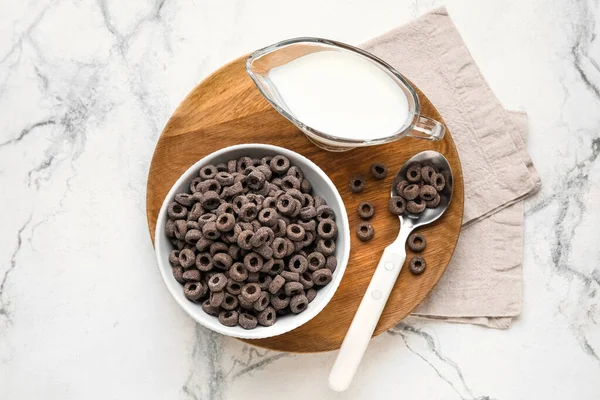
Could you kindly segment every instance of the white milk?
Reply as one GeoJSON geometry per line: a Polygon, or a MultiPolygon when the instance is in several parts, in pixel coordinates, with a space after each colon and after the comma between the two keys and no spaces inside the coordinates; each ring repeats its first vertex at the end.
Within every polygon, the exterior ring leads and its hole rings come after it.
{"type": "Polygon", "coordinates": [[[303,56],[282,66],[272,69],[269,73],[269,77],[289,111],[294,117],[309,126],[327,134],[343,138],[364,140],[382,138],[393,134],[406,125],[409,113],[407,98],[402,90],[391,77],[371,62],[358,55],[337,51],[322,51],[303,56]]]}

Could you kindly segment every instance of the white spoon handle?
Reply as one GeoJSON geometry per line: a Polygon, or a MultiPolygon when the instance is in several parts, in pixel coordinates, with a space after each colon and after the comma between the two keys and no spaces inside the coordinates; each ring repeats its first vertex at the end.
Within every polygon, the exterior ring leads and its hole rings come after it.
{"type": "Polygon", "coordinates": [[[402,267],[406,257],[404,246],[407,236],[411,232],[401,231],[397,240],[385,249],[374,274],[346,335],[329,377],[329,387],[336,391],[344,391],[349,387],[375,329],[402,267]]]}

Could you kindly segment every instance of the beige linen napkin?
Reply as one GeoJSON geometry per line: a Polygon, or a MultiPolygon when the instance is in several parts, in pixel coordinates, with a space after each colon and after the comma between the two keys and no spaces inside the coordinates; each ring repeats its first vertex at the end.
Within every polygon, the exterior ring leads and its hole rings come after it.
{"type": "Polygon", "coordinates": [[[482,325],[498,328],[508,328],[512,318],[520,313],[522,293],[523,225],[523,208],[521,200],[539,188],[540,180],[526,150],[525,140],[527,129],[526,115],[506,111],[486,83],[445,9],[434,10],[410,23],[374,39],[362,46],[366,50],[380,57],[406,76],[426,94],[443,117],[455,141],[461,160],[465,185],[465,203],[462,232],[455,252],[447,271],[427,299],[415,310],[415,316],[482,325]]]}

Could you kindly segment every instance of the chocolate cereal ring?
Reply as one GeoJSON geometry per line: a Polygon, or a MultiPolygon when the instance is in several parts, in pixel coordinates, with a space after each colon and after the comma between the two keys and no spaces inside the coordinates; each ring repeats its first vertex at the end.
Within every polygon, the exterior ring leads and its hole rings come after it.
{"type": "Polygon", "coordinates": [[[271,294],[275,294],[276,293],[283,287],[286,282],[284,278],[280,275],[276,275],[271,282],[269,286],[268,290],[271,294]]]}
{"type": "Polygon", "coordinates": [[[403,195],[404,190],[410,183],[404,179],[396,184],[395,191],[397,194],[398,195],[403,195]]]}
{"type": "Polygon", "coordinates": [[[237,241],[237,245],[241,248],[247,250],[253,249],[252,248],[252,246],[251,241],[255,233],[251,230],[243,230],[238,236],[237,241]]]}
{"type": "Polygon", "coordinates": [[[421,177],[423,181],[425,184],[429,184],[432,182],[431,180],[434,174],[436,173],[435,169],[431,166],[423,166],[421,169],[421,177]]]}
{"type": "Polygon", "coordinates": [[[185,219],[187,215],[188,209],[183,206],[177,202],[174,201],[169,204],[167,211],[168,217],[175,220],[180,219],[185,219]]]}
{"type": "Polygon", "coordinates": [[[258,324],[258,322],[257,317],[248,313],[240,313],[239,316],[238,322],[240,326],[244,329],[249,330],[256,328],[258,324]]]}
{"type": "Polygon", "coordinates": [[[222,186],[220,187],[230,186],[234,184],[234,177],[229,172],[225,171],[223,172],[219,172],[215,175],[214,179],[222,186]]]}
{"type": "MultiPolygon", "coordinates": [[[[233,260],[231,256],[227,253],[216,253],[212,258],[212,262],[214,267],[221,270],[228,271],[232,265],[233,264],[233,260]]],[[[229,250],[229,246],[228,249],[226,250],[229,250]]]]}
{"type": "Polygon", "coordinates": [[[306,194],[313,192],[312,191],[312,185],[309,180],[304,178],[304,179],[301,180],[300,191],[306,194]]]}
{"type": "Polygon", "coordinates": [[[265,175],[260,171],[258,170],[254,170],[248,174],[246,180],[248,188],[252,189],[253,190],[259,190],[265,185],[266,179],[265,175]]]}
{"type": "Polygon", "coordinates": [[[213,307],[219,307],[223,302],[225,297],[225,293],[222,291],[212,291],[209,296],[209,300],[208,298],[209,304],[213,307]]]}
{"type": "Polygon", "coordinates": [[[198,300],[205,295],[206,291],[200,282],[187,282],[184,286],[184,294],[187,299],[194,301],[198,300]]]}
{"type": "MultiPolygon", "coordinates": [[[[254,248],[254,251],[260,255],[263,259],[264,260],[268,260],[272,259],[273,255],[273,251],[269,244],[267,243],[266,243],[256,248],[254,248]]],[[[263,265],[264,267],[264,263],[263,261],[263,265]]]]}
{"type": "Polygon", "coordinates": [[[270,303],[270,294],[267,292],[263,290],[258,300],[255,301],[253,305],[254,310],[258,311],[262,311],[266,309],[270,303]]]}
{"type": "Polygon", "coordinates": [[[315,207],[313,206],[307,206],[300,209],[299,216],[300,219],[305,221],[307,220],[311,220],[317,216],[317,211],[315,207]]]}
{"type": "Polygon", "coordinates": [[[419,275],[424,272],[424,271],[426,267],[426,263],[423,257],[419,256],[413,256],[411,260],[409,266],[409,270],[415,275],[419,275]]]}
{"type": "Polygon", "coordinates": [[[418,233],[414,233],[409,236],[409,237],[407,241],[407,246],[408,244],[409,249],[415,252],[419,252],[423,251],[426,246],[426,240],[424,236],[418,233]]]}
{"type": "Polygon", "coordinates": [[[304,291],[302,284],[298,281],[290,281],[292,282],[288,282],[284,285],[284,289],[285,293],[288,297],[292,297],[297,295],[299,294],[303,294],[303,289],[304,291]]]}
{"type": "Polygon", "coordinates": [[[406,201],[403,197],[399,196],[394,196],[389,199],[388,204],[388,210],[394,215],[401,215],[406,209],[406,201]]]}
{"type": "Polygon", "coordinates": [[[431,177],[432,181],[431,183],[434,188],[439,192],[443,190],[444,189],[446,180],[442,174],[434,174],[432,178],[431,177]]]}
{"type": "Polygon", "coordinates": [[[329,269],[332,273],[336,271],[335,270],[337,266],[337,259],[335,256],[331,255],[332,256],[328,256],[326,260],[325,268],[329,269]]]}
{"type": "Polygon", "coordinates": [[[303,256],[298,254],[291,257],[288,263],[288,268],[291,272],[295,272],[299,274],[300,274],[304,273],[307,269],[308,268],[308,264],[307,259],[303,256]]]}
{"type": "Polygon", "coordinates": [[[358,193],[363,191],[365,186],[365,180],[363,176],[353,176],[349,182],[349,186],[350,190],[354,193],[358,193]]]}
{"type": "Polygon", "coordinates": [[[290,309],[292,313],[297,314],[303,311],[307,308],[309,302],[307,298],[303,293],[297,295],[292,297],[290,301],[290,309]]]}
{"type": "Polygon", "coordinates": [[[188,268],[194,265],[195,260],[195,256],[194,252],[190,249],[182,249],[179,253],[179,264],[184,268],[188,268]]]}
{"type": "Polygon", "coordinates": [[[426,207],[429,208],[434,208],[438,206],[441,200],[439,193],[436,193],[436,195],[434,199],[429,201],[426,201],[426,207]]]}
{"type": "Polygon", "coordinates": [[[218,316],[220,311],[220,307],[214,307],[210,305],[210,299],[205,299],[207,300],[203,301],[201,306],[203,311],[208,314],[212,316],[218,316]]]}
{"type": "Polygon", "coordinates": [[[419,196],[420,192],[420,188],[418,184],[410,184],[403,189],[402,196],[407,200],[413,200],[417,198],[419,196]]]}
{"type": "Polygon", "coordinates": [[[315,285],[320,286],[324,286],[331,282],[332,278],[332,273],[329,269],[325,268],[313,272],[312,278],[315,285]]]}
{"type": "Polygon", "coordinates": [[[303,286],[304,290],[311,289],[314,285],[314,283],[312,279],[312,273],[308,271],[305,271],[304,273],[300,275],[299,280],[299,281],[303,286]]]}
{"type": "Polygon", "coordinates": [[[306,291],[306,296],[309,303],[313,301],[317,294],[317,292],[315,289],[311,288],[306,291]]]}
{"type": "Polygon", "coordinates": [[[277,155],[271,159],[270,165],[269,165],[272,171],[276,173],[281,174],[285,173],[290,167],[290,162],[288,158],[282,155],[277,155]]]}
{"type": "Polygon", "coordinates": [[[262,274],[260,274],[259,277],[258,282],[257,282],[262,291],[266,291],[270,285],[270,284],[272,281],[272,277],[268,275],[262,274]]]}
{"type": "Polygon", "coordinates": [[[319,239],[317,242],[317,246],[316,250],[326,256],[327,256],[331,255],[335,253],[336,245],[334,240],[332,239],[319,239]]]}
{"type": "Polygon", "coordinates": [[[219,313],[218,319],[221,324],[228,327],[232,327],[237,325],[239,316],[237,311],[233,310],[224,310],[219,313]]]}
{"type": "Polygon", "coordinates": [[[406,208],[407,211],[414,214],[418,214],[422,212],[426,207],[426,203],[420,198],[415,198],[415,199],[408,202],[406,208]]]}
{"type": "Polygon", "coordinates": [[[214,213],[217,217],[223,214],[233,214],[234,212],[232,204],[228,202],[222,202],[217,208],[214,212],[214,213]]]}
{"type": "Polygon", "coordinates": [[[251,202],[248,202],[241,207],[239,215],[239,218],[243,221],[249,222],[255,219],[258,215],[258,209],[257,205],[251,202]]]}
{"type": "Polygon", "coordinates": [[[318,252],[312,252],[307,256],[308,268],[311,271],[315,271],[324,267],[325,267],[326,262],[326,258],[325,257],[322,253],[318,252]]]}
{"type": "Polygon", "coordinates": [[[229,277],[227,284],[225,288],[225,291],[235,296],[239,295],[241,292],[242,287],[240,283],[230,278],[229,277]]]}
{"type": "Polygon", "coordinates": [[[260,325],[268,327],[268,326],[272,326],[276,321],[276,310],[272,307],[269,306],[258,314],[257,318],[260,325]]]}
{"type": "Polygon", "coordinates": [[[300,278],[300,274],[296,273],[297,272],[284,271],[279,274],[287,281],[285,282],[299,282],[300,278]]]}
{"type": "Polygon", "coordinates": [[[370,202],[360,202],[357,209],[358,213],[359,216],[364,219],[370,219],[374,214],[374,207],[372,203],[370,202]]]}
{"type": "Polygon", "coordinates": [[[290,240],[295,241],[302,241],[304,237],[305,233],[305,229],[301,226],[298,224],[291,224],[287,226],[286,231],[287,236],[290,240]]]}
{"type": "Polygon", "coordinates": [[[301,226],[306,230],[304,231],[315,232],[316,230],[317,224],[315,220],[313,219],[312,219],[305,221],[301,220],[297,221],[297,224],[301,226]]]}
{"type": "Polygon", "coordinates": [[[203,225],[202,229],[202,233],[204,237],[211,240],[215,240],[220,237],[220,233],[218,229],[217,230],[217,225],[215,221],[211,221],[203,225]]]}
{"type": "Polygon", "coordinates": [[[357,235],[360,240],[364,242],[364,241],[368,241],[372,239],[374,235],[374,230],[371,224],[367,222],[361,222],[358,226],[356,230],[357,235]]]}
{"type": "Polygon", "coordinates": [[[238,299],[234,296],[229,293],[225,293],[224,301],[222,302],[221,307],[226,310],[233,310],[238,307],[239,303],[238,299]]]}
{"type": "Polygon", "coordinates": [[[248,279],[248,272],[244,266],[241,262],[235,262],[230,268],[228,272],[229,277],[233,280],[238,282],[242,282],[248,279]]]}
{"type": "Polygon", "coordinates": [[[199,175],[201,179],[205,180],[214,178],[218,171],[217,170],[214,165],[209,164],[201,168],[199,172],[199,175]]]}
{"type": "Polygon", "coordinates": [[[182,275],[183,280],[187,282],[199,282],[201,279],[201,272],[196,269],[190,269],[185,271],[184,271],[182,275]]]}
{"type": "Polygon", "coordinates": [[[295,211],[296,205],[293,198],[288,194],[285,194],[280,196],[277,200],[277,209],[281,214],[286,215],[290,215],[295,211]]]}
{"type": "Polygon", "coordinates": [[[208,191],[203,194],[202,202],[201,203],[203,208],[207,210],[211,210],[215,209],[219,206],[221,201],[217,192],[215,191],[208,191]]]}
{"type": "Polygon", "coordinates": [[[246,301],[254,303],[259,298],[262,291],[257,283],[248,283],[242,287],[241,295],[246,301]]]}
{"type": "Polygon", "coordinates": [[[337,237],[338,231],[337,225],[333,220],[329,219],[324,219],[319,222],[316,232],[318,236],[324,239],[331,239],[337,237]]]}
{"type": "Polygon", "coordinates": [[[421,165],[418,163],[414,163],[410,165],[406,171],[406,177],[409,182],[416,183],[420,181],[421,179],[421,165]]]}
{"type": "Polygon", "coordinates": [[[281,291],[271,296],[271,304],[275,310],[281,310],[285,308],[289,305],[290,299],[290,297],[286,295],[285,291],[281,291]]]}
{"type": "Polygon", "coordinates": [[[263,265],[263,259],[260,255],[255,252],[251,252],[247,254],[246,254],[243,260],[244,264],[244,267],[250,272],[259,272],[263,265]]]}
{"type": "Polygon", "coordinates": [[[175,201],[183,206],[188,207],[192,205],[192,195],[188,193],[179,193],[175,195],[175,201]]]}
{"type": "Polygon", "coordinates": [[[387,167],[385,164],[381,163],[375,163],[371,165],[370,170],[371,174],[375,179],[379,180],[384,179],[387,175],[387,167]]]}
{"type": "Polygon", "coordinates": [[[271,245],[273,252],[273,257],[277,259],[281,259],[281,258],[285,257],[287,246],[285,240],[282,238],[276,237],[273,241],[271,245]]]}
{"type": "Polygon", "coordinates": [[[176,266],[172,268],[172,272],[173,276],[177,282],[178,282],[184,285],[185,281],[183,278],[183,274],[184,270],[183,267],[179,266],[176,266]]]}
{"type": "Polygon", "coordinates": [[[336,218],[335,213],[331,207],[325,204],[326,205],[321,205],[317,207],[316,206],[317,212],[317,219],[320,221],[327,219],[335,220],[336,218]]]}
{"type": "Polygon", "coordinates": [[[209,252],[204,252],[198,254],[195,259],[195,264],[197,269],[201,271],[209,271],[213,268],[212,257],[209,252]]]}
{"type": "Polygon", "coordinates": [[[253,162],[251,158],[249,157],[241,157],[241,158],[237,160],[237,172],[242,173],[249,167],[253,166],[253,162]]]}
{"type": "Polygon", "coordinates": [[[420,192],[420,198],[426,202],[429,201],[434,200],[437,194],[438,194],[436,190],[437,189],[432,186],[428,185],[425,185],[421,187],[420,192]]]}
{"type": "Polygon", "coordinates": [[[227,213],[226,213],[219,215],[216,221],[216,227],[219,231],[223,232],[227,232],[233,229],[235,225],[235,218],[233,214],[227,213]]]}

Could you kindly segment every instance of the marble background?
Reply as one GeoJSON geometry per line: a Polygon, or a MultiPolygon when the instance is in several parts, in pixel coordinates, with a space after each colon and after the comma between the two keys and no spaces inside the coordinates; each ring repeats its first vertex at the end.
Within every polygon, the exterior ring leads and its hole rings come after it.
{"type": "Polygon", "coordinates": [[[129,0],[0,0],[0,335],[0,399],[80,399],[134,398],[229,399],[254,398],[275,399],[386,398],[487,399],[600,399],[600,131],[600,12],[597,0],[392,1],[349,0],[286,2],[281,1],[129,0]],[[523,315],[506,331],[409,319],[372,341],[352,389],[340,395],[329,391],[325,381],[336,354],[292,355],[264,351],[209,332],[184,315],[167,292],[157,270],[145,220],[145,186],[149,162],[159,134],[172,111],[194,85],[224,63],[244,53],[287,37],[306,35],[322,36],[357,44],[405,22],[438,5],[445,5],[490,85],[507,108],[528,111],[530,120],[529,150],[543,180],[543,191],[527,201],[523,315]]]}

